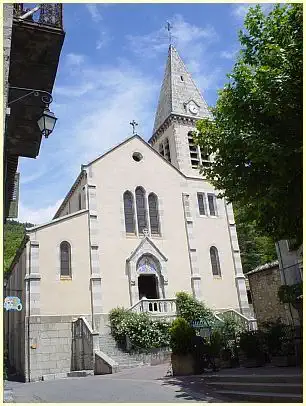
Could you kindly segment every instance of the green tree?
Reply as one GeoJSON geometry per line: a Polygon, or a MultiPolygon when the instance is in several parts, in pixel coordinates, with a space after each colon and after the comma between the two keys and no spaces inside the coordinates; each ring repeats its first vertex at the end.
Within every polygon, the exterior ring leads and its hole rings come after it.
{"type": "Polygon", "coordinates": [[[4,276],[9,269],[19,247],[25,235],[25,228],[33,226],[33,224],[27,223],[20,223],[17,221],[7,221],[4,225],[4,276]]]}
{"type": "Polygon", "coordinates": [[[277,4],[266,17],[260,7],[251,8],[245,19],[245,29],[238,33],[242,48],[231,74],[228,75],[229,81],[220,92],[216,105],[212,110],[213,120],[200,120],[197,126],[199,133],[195,138],[199,145],[210,154],[214,154],[214,161],[209,168],[202,168],[202,173],[227,200],[243,207],[248,219],[260,231],[276,240],[293,238],[302,239],[302,60],[303,37],[302,26],[302,4],[277,4]]]}
{"type": "Polygon", "coordinates": [[[244,209],[234,204],[234,211],[238,238],[242,264],[243,272],[248,272],[255,268],[268,262],[271,262],[277,259],[277,255],[274,242],[272,238],[261,234],[257,231],[256,226],[254,221],[251,222],[245,218],[244,209]]]}

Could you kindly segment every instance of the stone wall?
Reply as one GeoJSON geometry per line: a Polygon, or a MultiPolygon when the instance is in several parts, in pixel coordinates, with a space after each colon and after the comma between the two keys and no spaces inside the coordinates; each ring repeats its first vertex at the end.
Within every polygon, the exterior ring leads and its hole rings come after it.
{"type": "Polygon", "coordinates": [[[288,307],[280,302],[278,298],[278,290],[281,285],[280,271],[278,265],[255,270],[248,273],[248,276],[253,305],[256,319],[259,326],[264,322],[273,320],[275,321],[280,317],[283,323],[289,324],[290,320],[288,312],[288,307]]]}
{"type": "Polygon", "coordinates": [[[67,373],[71,371],[72,361],[72,322],[75,316],[30,316],[30,328],[29,347],[27,343],[27,328],[28,318],[26,318],[26,377],[26,381],[35,381],[60,378],[67,376],[67,373]],[[30,374],[29,378],[28,359],[29,354],[30,374]]]}

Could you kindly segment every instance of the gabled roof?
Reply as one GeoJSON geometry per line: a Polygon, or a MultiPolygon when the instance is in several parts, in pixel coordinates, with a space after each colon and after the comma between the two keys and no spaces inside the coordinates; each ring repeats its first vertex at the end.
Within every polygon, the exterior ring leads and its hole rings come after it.
{"type": "Polygon", "coordinates": [[[166,261],[168,260],[164,255],[157,247],[148,236],[145,236],[135,250],[133,251],[127,261],[131,261],[143,247],[146,244],[148,244],[152,246],[154,250],[155,251],[159,254],[164,261],[166,261]]]}
{"type": "Polygon", "coordinates": [[[212,117],[207,104],[186,68],[176,49],[170,44],[167,62],[163,81],[160,93],[159,100],[154,123],[153,135],[171,114],[176,114],[186,116],[191,115],[185,109],[184,104],[192,100],[199,106],[199,113],[197,117],[201,118],[212,117]]]}

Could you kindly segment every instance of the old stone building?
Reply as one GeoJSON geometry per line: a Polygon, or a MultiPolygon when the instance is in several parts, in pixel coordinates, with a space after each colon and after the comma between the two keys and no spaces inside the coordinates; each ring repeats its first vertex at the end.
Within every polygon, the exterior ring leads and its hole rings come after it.
{"type": "Polygon", "coordinates": [[[252,304],[256,319],[259,327],[266,322],[275,322],[279,319],[284,323],[288,325],[291,324],[299,324],[299,319],[297,311],[293,307],[289,308],[289,305],[281,303],[278,297],[278,291],[283,282],[278,261],[262,265],[247,273],[247,277],[249,282],[252,304]]]}
{"type": "Polygon", "coordinates": [[[240,257],[232,206],[223,199],[217,199],[217,191],[199,174],[199,165],[210,165],[211,157],[194,144],[192,136],[197,120],[211,115],[206,104],[174,46],[170,46],[163,83],[160,94],[152,137],[147,143],[139,135],[134,135],[93,161],[82,166],[80,173],[51,221],[28,230],[28,236],[13,265],[8,283],[9,288],[21,289],[24,308],[18,315],[11,313],[5,329],[9,336],[18,328],[27,333],[20,336],[19,344],[10,352],[11,361],[21,356],[20,371],[29,380],[37,380],[46,375],[69,372],[71,368],[71,324],[76,317],[84,316],[93,329],[103,335],[107,329],[106,322],[108,312],[114,307],[123,306],[137,312],[148,311],[153,315],[169,317],[175,314],[175,294],[179,291],[188,291],[217,312],[232,309],[247,318],[250,312],[240,257]]]}

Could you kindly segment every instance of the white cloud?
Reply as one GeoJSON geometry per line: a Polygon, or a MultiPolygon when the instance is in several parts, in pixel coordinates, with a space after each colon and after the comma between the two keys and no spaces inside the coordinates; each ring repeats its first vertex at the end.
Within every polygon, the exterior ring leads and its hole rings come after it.
{"type": "Polygon", "coordinates": [[[249,9],[252,5],[253,4],[234,4],[232,10],[232,15],[239,19],[244,19],[249,9]]]}
{"type": "MultiPolygon", "coordinates": [[[[220,71],[219,67],[215,67],[214,72],[211,72],[210,61],[211,56],[209,50],[210,46],[219,39],[214,27],[208,24],[202,27],[191,24],[185,20],[181,15],[177,14],[170,19],[172,30],[173,43],[183,57],[188,69],[193,76],[197,84],[201,90],[213,89],[216,88],[218,81],[218,75],[220,71]]],[[[165,55],[169,45],[169,41],[166,28],[164,27],[159,30],[155,31],[143,36],[127,36],[130,48],[142,57],[157,57],[161,52],[165,55]]]]}
{"type": "Polygon", "coordinates": [[[65,61],[66,65],[71,66],[78,66],[82,64],[85,60],[85,56],[80,54],[70,53],[66,55],[66,57],[65,61]]]}
{"type": "Polygon", "coordinates": [[[56,162],[52,161],[51,165],[62,166],[63,170],[71,176],[76,176],[82,163],[86,164],[90,160],[94,159],[127,137],[131,135],[130,121],[134,119],[139,123],[138,130],[141,136],[151,135],[154,116],[154,104],[157,98],[160,85],[154,78],[147,76],[124,60],[119,60],[116,66],[94,65],[88,61],[83,64],[82,68],[73,72],[67,72],[66,80],[68,84],[64,86],[56,86],[54,94],[58,96],[65,96],[65,114],[59,116],[59,125],[57,131],[60,135],[56,139],[57,153],[56,162]]]}
{"type": "Polygon", "coordinates": [[[224,59],[228,59],[229,60],[234,59],[237,54],[237,50],[232,50],[234,51],[223,51],[220,53],[220,57],[224,59]]]}
{"type": "MultiPolygon", "coordinates": [[[[177,14],[170,19],[172,28],[171,31],[174,45],[183,53],[185,57],[192,56],[199,56],[205,48],[218,38],[218,35],[212,26],[208,25],[201,27],[188,23],[181,15],[177,14]]],[[[158,30],[143,36],[135,36],[129,35],[126,37],[132,51],[140,55],[148,57],[155,57],[161,52],[165,52],[169,45],[168,33],[165,27],[163,27],[158,30]]]]}
{"type": "Polygon", "coordinates": [[[96,23],[100,22],[102,19],[102,15],[100,14],[98,4],[92,3],[94,4],[86,4],[86,7],[90,14],[93,21],[96,23]]]}
{"type": "MultiPolygon", "coordinates": [[[[236,4],[232,6],[232,15],[236,17],[239,20],[244,20],[245,17],[250,8],[251,7],[255,7],[257,3],[250,3],[246,4],[236,4]]],[[[265,14],[269,13],[272,9],[274,5],[275,4],[269,3],[260,3],[261,8],[264,13],[265,14]]]]}
{"type": "Polygon", "coordinates": [[[109,43],[110,39],[111,39],[109,35],[106,31],[101,31],[99,37],[99,38],[96,43],[96,49],[98,50],[100,49],[109,43]]]}
{"type": "Polygon", "coordinates": [[[21,201],[19,207],[19,212],[18,221],[23,222],[28,222],[36,225],[44,223],[49,221],[52,219],[63,200],[64,199],[61,199],[50,205],[46,207],[38,208],[34,208],[36,209],[25,207],[21,201]]]}

